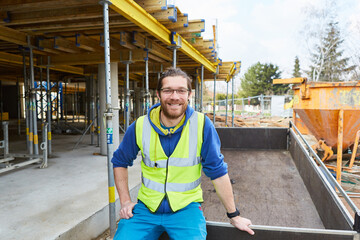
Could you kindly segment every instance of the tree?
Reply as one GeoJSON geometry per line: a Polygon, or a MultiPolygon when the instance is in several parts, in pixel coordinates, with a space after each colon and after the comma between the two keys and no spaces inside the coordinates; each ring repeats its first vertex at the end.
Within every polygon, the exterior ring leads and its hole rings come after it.
{"type": "Polygon", "coordinates": [[[216,96],[216,100],[225,100],[226,98],[226,94],[224,93],[217,93],[216,96]]]}
{"type": "Polygon", "coordinates": [[[298,56],[296,56],[295,59],[294,69],[293,73],[293,77],[301,77],[300,66],[300,64],[298,56]]]}
{"type": "Polygon", "coordinates": [[[278,66],[271,64],[262,64],[259,62],[250,67],[244,75],[244,76],[241,80],[241,89],[239,93],[240,97],[257,96],[262,94],[266,95],[279,94],[284,94],[289,89],[287,85],[273,85],[272,83],[273,79],[281,78],[281,73],[278,66]]]}
{"type": "Polygon", "coordinates": [[[343,41],[340,36],[340,31],[338,27],[338,22],[334,22],[330,21],[326,29],[326,34],[320,42],[321,43],[315,45],[315,50],[312,54],[312,59],[311,57],[312,64],[310,68],[311,77],[313,81],[327,81],[331,82],[343,80],[343,76],[351,71],[355,69],[355,66],[348,66],[349,58],[342,56],[344,51],[339,48],[343,41]]]}

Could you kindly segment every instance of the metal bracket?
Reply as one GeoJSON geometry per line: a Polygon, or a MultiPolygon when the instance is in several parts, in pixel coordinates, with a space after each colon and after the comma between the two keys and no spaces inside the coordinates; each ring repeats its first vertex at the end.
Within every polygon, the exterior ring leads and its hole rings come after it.
{"type": "Polygon", "coordinates": [[[44,38],[42,37],[37,37],[36,40],[36,46],[39,50],[43,50],[44,48],[40,46],[40,42],[44,40],[44,38]]]}
{"type": "Polygon", "coordinates": [[[100,46],[104,47],[105,43],[104,45],[104,34],[102,33],[100,33],[100,46]]]}
{"type": "Polygon", "coordinates": [[[308,99],[310,98],[310,94],[309,87],[306,80],[300,85],[300,94],[302,99],[308,99]]]}
{"type": "Polygon", "coordinates": [[[80,34],[75,34],[75,44],[77,47],[81,47],[79,46],[82,44],[78,43],[78,37],[80,37],[80,34]]]}
{"type": "Polygon", "coordinates": [[[56,49],[60,46],[56,45],[56,39],[58,38],[56,35],[54,38],[53,36],[54,42],[53,47],[56,49]]]}
{"type": "Polygon", "coordinates": [[[130,64],[134,62],[133,60],[132,62],[132,52],[130,49],[129,53],[128,60],[121,60],[123,58],[123,54],[121,51],[120,54],[120,62],[124,64],[130,64]]]}
{"type": "Polygon", "coordinates": [[[40,149],[43,150],[47,149],[46,148],[46,143],[44,142],[43,141],[40,145],[40,149]]]}
{"type": "Polygon", "coordinates": [[[105,3],[109,3],[107,4],[112,5],[112,2],[109,0],[103,0],[99,1],[99,4],[102,5],[105,3]]]}
{"type": "Polygon", "coordinates": [[[144,61],[148,61],[149,59],[148,55],[149,57],[149,49],[145,48],[144,47],[144,51],[146,52],[146,58],[145,56],[144,61]]]}
{"type": "Polygon", "coordinates": [[[153,49],[152,42],[148,40],[150,39],[146,38],[145,41],[145,49],[143,50],[149,51],[147,50],[152,50],[153,49]]]}
{"type": "Polygon", "coordinates": [[[104,112],[103,116],[106,117],[113,117],[113,113],[111,112],[104,112]]]}
{"type": "Polygon", "coordinates": [[[106,109],[103,115],[105,117],[113,117],[113,111],[111,110],[120,110],[120,107],[116,106],[118,107],[112,107],[108,108],[110,107],[106,108],[106,109]]]}
{"type": "Polygon", "coordinates": [[[123,32],[118,33],[120,34],[120,42],[119,40],[120,45],[125,45],[126,43],[125,34],[127,33],[123,32]]]}
{"type": "Polygon", "coordinates": [[[175,44],[173,45],[168,46],[168,48],[172,49],[176,48],[175,49],[181,48],[182,46],[182,40],[180,35],[176,36],[178,37],[177,41],[175,40],[176,34],[176,32],[171,32],[170,38],[171,44],[175,44]]]}
{"type": "Polygon", "coordinates": [[[135,31],[132,31],[132,35],[131,38],[132,36],[131,42],[134,44],[138,42],[135,40],[136,34],[139,32],[135,31]]]}

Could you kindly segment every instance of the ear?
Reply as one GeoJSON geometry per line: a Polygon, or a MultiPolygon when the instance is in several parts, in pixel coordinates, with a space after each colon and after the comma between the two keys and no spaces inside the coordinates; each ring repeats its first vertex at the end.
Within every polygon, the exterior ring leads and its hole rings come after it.
{"type": "Polygon", "coordinates": [[[156,91],[156,92],[158,99],[160,99],[160,95],[159,91],[156,91]]]}
{"type": "Polygon", "coordinates": [[[189,91],[188,98],[189,101],[192,96],[192,91],[189,91]]]}

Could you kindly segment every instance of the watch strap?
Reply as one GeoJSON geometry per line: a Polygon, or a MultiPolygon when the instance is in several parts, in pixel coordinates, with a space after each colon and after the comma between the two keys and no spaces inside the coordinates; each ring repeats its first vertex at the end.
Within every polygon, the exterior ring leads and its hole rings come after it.
{"type": "Polygon", "coordinates": [[[240,211],[236,208],[236,211],[231,213],[228,213],[227,211],[227,216],[228,218],[232,218],[240,215],[240,211]]]}

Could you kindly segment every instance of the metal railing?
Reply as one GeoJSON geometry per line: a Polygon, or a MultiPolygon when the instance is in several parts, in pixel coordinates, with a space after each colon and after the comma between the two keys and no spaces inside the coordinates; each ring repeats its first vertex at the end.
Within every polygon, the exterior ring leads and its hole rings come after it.
{"type": "Polygon", "coordinates": [[[359,209],[351,199],[346,192],[342,187],[336,180],[325,165],[317,154],[307,141],[305,139],[301,133],[292,121],[290,121],[289,124],[289,128],[291,129],[293,128],[307,147],[309,156],[312,156],[321,169],[327,180],[331,182],[329,183],[336,188],[344,198],[347,203],[350,207],[355,213],[355,217],[354,228],[355,231],[360,232],[360,213],[359,209]]]}

